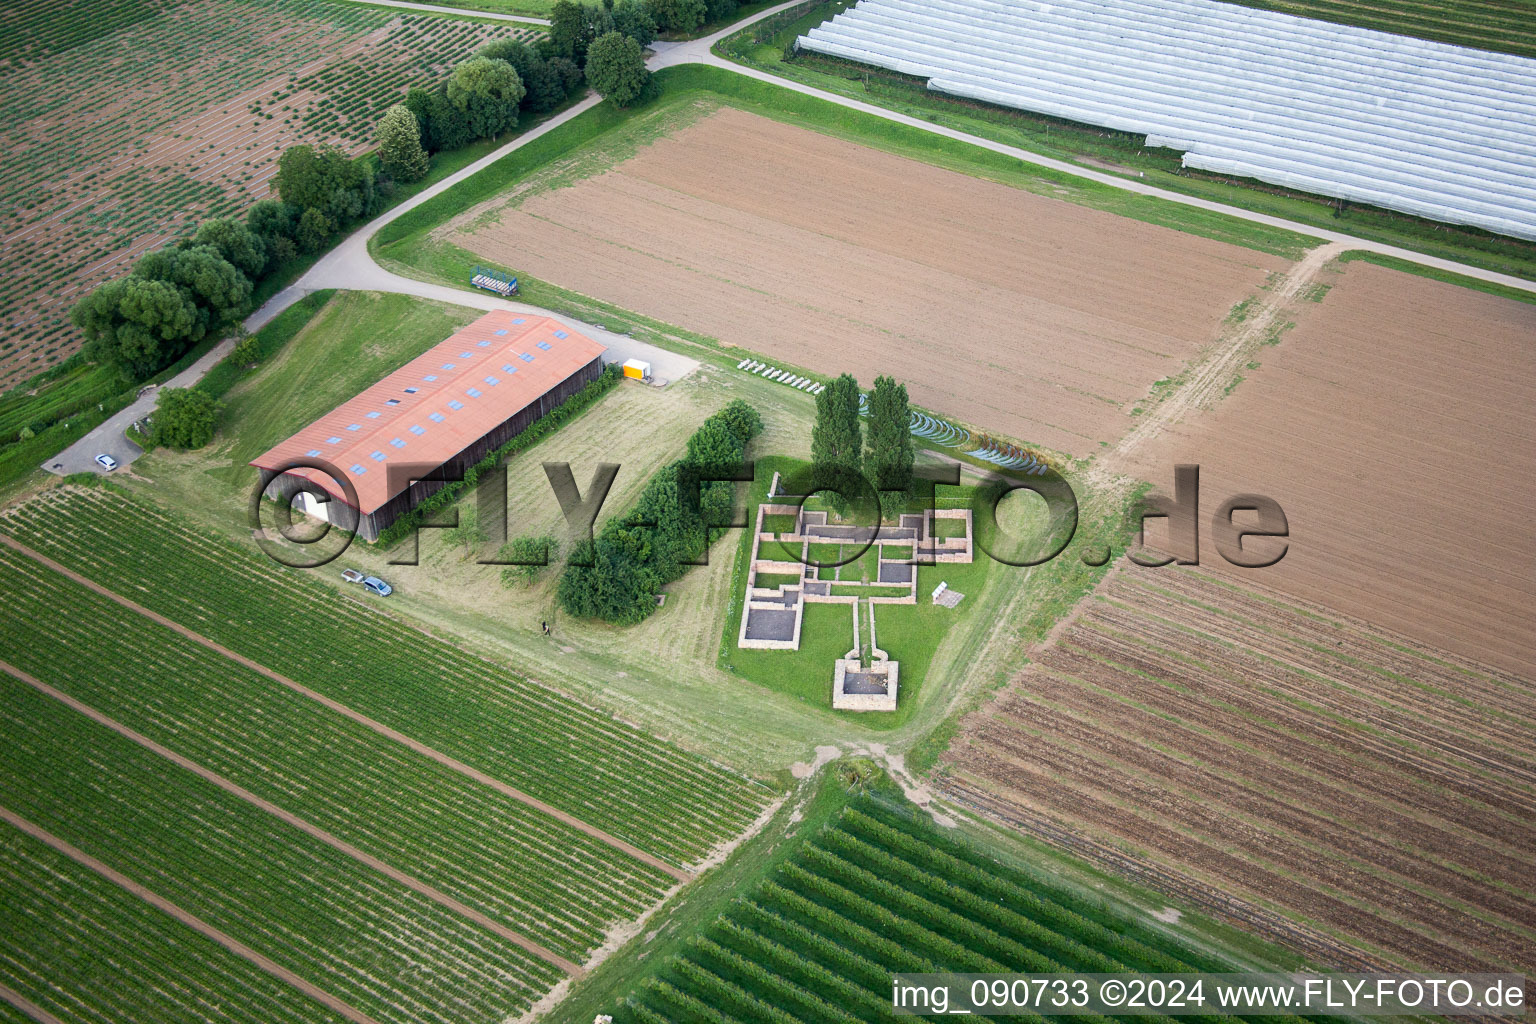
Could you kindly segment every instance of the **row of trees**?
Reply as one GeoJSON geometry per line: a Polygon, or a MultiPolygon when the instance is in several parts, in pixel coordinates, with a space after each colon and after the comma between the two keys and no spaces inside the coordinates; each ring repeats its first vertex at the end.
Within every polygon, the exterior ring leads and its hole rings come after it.
{"type": "Polygon", "coordinates": [[[648,46],[658,33],[682,34],[695,32],[704,25],[724,21],[735,15],[739,7],[738,0],[607,0],[600,3],[580,3],[573,0],[559,0],[551,10],[550,41],[556,52],[579,60],[588,45],[608,32],[618,32],[636,39],[640,47],[648,46]]]}
{"type": "Polygon", "coordinates": [[[888,520],[896,517],[905,506],[912,488],[914,451],[909,427],[910,413],[906,388],[889,376],[878,376],[869,398],[867,440],[860,422],[860,390],[855,377],[845,373],[826,386],[816,397],[817,418],[812,433],[813,478],[817,485],[830,489],[830,499],[839,513],[848,510],[847,496],[839,491],[840,482],[861,473],[879,492],[881,515],[888,520]]]}
{"type": "Polygon", "coordinates": [[[633,509],[608,521],[597,537],[576,547],[560,578],[557,594],[561,607],[569,614],[621,624],[635,624],[655,610],[655,596],[663,585],[681,576],[688,565],[698,561],[708,546],[710,526],[724,526],[730,521],[732,491],[730,483],[708,477],[727,477],[743,463],[748,442],[762,430],[762,419],[753,407],[738,399],[705,421],[688,442],[686,455],[652,476],[633,509]]]}
{"type": "Polygon", "coordinates": [[[191,236],[140,257],[127,276],[103,283],[75,304],[70,318],[86,337],[85,358],[119,369],[129,380],[143,380],[174,362],[204,337],[221,332],[248,312],[253,292],[269,273],[301,253],[319,252],[349,222],[377,212],[383,201],[370,162],[352,160],[338,150],[296,144],[282,154],[272,185],[279,197],[254,203],[244,218],[224,217],[203,221],[191,236]]]}
{"type": "Polygon", "coordinates": [[[144,380],[174,362],[204,338],[228,328],[248,312],[253,294],[267,273],[299,256],[320,252],[348,225],[378,213],[394,183],[418,180],[428,174],[429,152],[455,149],[515,128],[523,110],[541,114],[559,105],[581,86],[586,64],[598,91],[623,106],[641,97],[649,80],[640,48],[653,40],[658,27],[647,0],[608,0],[604,6],[588,7],[567,3],[581,22],[581,31],[570,32],[571,12],[566,10],[564,34],[531,45],[513,39],[495,40],[458,66],[433,90],[413,89],[385,113],[376,129],[381,176],[369,160],[354,160],[336,148],[300,144],[283,151],[271,187],[277,197],[254,204],[243,219],[227,217],[204,221],[191,237],[140,258],[127,276],[103,283],[77,303],[70,316],[86,337],[85,358],[116,368],[132,381],[144,380]]]}

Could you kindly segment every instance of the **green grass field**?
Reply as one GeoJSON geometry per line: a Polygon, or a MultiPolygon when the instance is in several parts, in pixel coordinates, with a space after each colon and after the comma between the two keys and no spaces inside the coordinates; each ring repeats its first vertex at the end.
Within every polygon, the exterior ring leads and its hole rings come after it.
{"type": "Polygon", "coordinates": [[[668,876],[395,743],[145,618],[123,614],[116,604],[8,549],[0,553],[0,580],[9,626],[0,643],[0,658],[154,740],[495,918],[562,955],[580,961],[601,943],[605,930],[641,914],[673,882],[668,876]],[[68,607],[72,614],[61,619],[54,610],[68,607]]]}
{"type": "MultiPolygon", "coordinates": [[[[756,650],[737,647],[748,558],[751,551],[751,534],[743,531],[735,551],[734,587],[721,639],[719,666],[727,671],[847,721],[882,730],[896,729],[911,720],[922,705],[921,692],[937,653],[947,644],[953,652],[966,648],[1000,602],[1022,582],[1022,571],[994,563],[978,550],[976,560],[968,564],[950,563],[918,567],[918,604],[874,606],[879,647],[900,664],[900,693],[896,712],[842,712],[830,708],[834,663],[853,647],[853,611],[850,605],[807,602],[803,611],[800,648],[796,650],[756,650]],[[956,610],[933,605],[927,596],[942,580],[967,597],[956,610]]],[[[807,555],[819,580],[873,581],[878,578],[878,548],[816,543],[808,545],[807,555]]],[[[748,495],[748,521],[755,521],[756,505],[765,500],[774,469],[785,472],[797,462],[771,457],[759,461],[756,482],[748,495]]],[[[902,596],[907,588],[833,586],[833,596],[902,596]]],[[[772,559],[799,559],[799,546],[765,541],[759,556],[772,559]]],[[[946,505],[966,500],[969,489],[945,489],[946,505]]],[[[960,662],[946,661],[944,671],[965,674],[969,669],[962,655],[960,662]]]]}
{"type": "Polygon", "coordinates": [[[381,1022],[459,1024],[469,1016],[484,1020],[522,1011],[561,974],[558,969],[392,880],[360,867],[344,854],[188,772],[173,769],[153,753],[6,674],[0,677],[0,717],[8,741],[0,749],[0,800],[4,806],[246,944],[255,947],[381,1022]],[[414,980],[417,972],[444,979],[441,984],[423,985],[414,980]]]}
{"type": "MultiPolygon", "coordinates": [[[[345,1018],[327,1011],[247,961],[11,826],[0,824],[0,982],[60,1020],[143,1020],[169,1024],[247,1024],[257,1020],[279,1024],[340,1024],[345,1018]]],[[[13,1010],[0,1020],[26,1022],[32,1019],[13,1010]]]]}
{"type": "MultiPolygon", "coordinates": [[[[1075,162],[1095,171],[1122,174],[1165,189],[1326,229],[1336,230],[1524,278],[1536,279],[1536,243],[1433,222],[1370,207],[1349,204],[1338,217],[1331,201],[1257,183],[1183,170],[1176,151],[1146,148],[1144,136],[1080,124],[932,92],[921,79],[818,54],[789,55],[788,48],[798,36],[847,8],[848,0],[825,0],[791,9],[720,41],[714,51],[747,66],[793,81],[1049,157],[1075,162]]],[[[1531,0],[1460,0],[1382,5],[1330,0],[1253,0],[1248,5],[1317,17],[1332,12],[1330,20],[1407,32],[1454,42],[1449,36],[1466,30],[1491,48],[1536,53],[1536,3],[1531,0]]],[[[1153,207],[1143,213],[1140,201],[1085,198],[1093,193],[1081,180],[1060,176],[1056,179],[1086,197],[1073,199],[1123,214],[1285,255],[1265,236],[1230,235],[1223,216],[1193,211],[1169,218],[1153,207]]]]}
{"type": "Polygon", "coordinates": [[[417,631],[363,604],[352,594],[340,595],[301,571],[284,569],[247,547],[196,534],[189,521],[102,489],[57,492],[8,512],[0,529],[84,574],[279,672],[538,797],[675,864],[687,864],[744,827],[768,793],[745,780],[490,663],[465,655],[458,646],[417,631]]]}

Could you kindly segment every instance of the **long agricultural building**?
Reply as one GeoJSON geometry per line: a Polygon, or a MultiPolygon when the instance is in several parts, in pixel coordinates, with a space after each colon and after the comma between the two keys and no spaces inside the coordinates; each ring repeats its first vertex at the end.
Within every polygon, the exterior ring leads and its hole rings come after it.
{"type": "Polygon", "coordinates": [[[370,542],[402,515],[444,485],[441,481],[410,479],[440,468],[442,477],[455,478],[602,374],[604,346],[548,317],[493,310],[255,459],[251,464],[277,476],[268,486],[268,494],[294,494],[306,480],[321,487],[340,507],[341,515],[326,513],[331,522],[354,529],[370,542]],[[322,461],[353,486],[354,498],[326,471],[291,466],[295,459],[322,461]]]}
{"type": "Polygon", "coordinates": [[[1536,60],[1339,25],[1210,0],[863,0],[799,39],[798,47],[923,78],[934,91],[1146,136],[1147,145],[1182,150],[1184,165],[1526,239],[1536,239],[1536,60]]]}

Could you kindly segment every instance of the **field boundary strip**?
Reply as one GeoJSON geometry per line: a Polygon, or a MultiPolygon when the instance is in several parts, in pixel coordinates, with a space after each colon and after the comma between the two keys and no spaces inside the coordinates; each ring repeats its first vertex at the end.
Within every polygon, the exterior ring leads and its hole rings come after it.
{"type": "Polygon", "coordinates": [[[323,842],[349,857],[509,941],[573,976],[584,973],[579,965],[426,883],[343,840],[339,837],[261,797],[188,758],[175,752],[99,711],[8,663],[0,660],[0,669],[73,710],[295,828],[323,842]]]}
{"type": "Polygon", "coordinates": [[[39,1024],[65,1024],[62,1020],[38,1006],[19,993],[4,984],[0,984],[0,999],[12,1006],[39,1024]]]}
{"type": "Polygon", "coordinates": [[[150,620],[155,622],[344,716],[385,738],[394,741],[502,794],[550,816],[561,822],[682,882],[692,881],[693,872],[672,865],[580,819],[353,709],[225,647],[172,620],[134,602],[45,556],[7,535],[0,534],[0,543],[75,582],[150,620]]]}
{"type": "Polygon", "coordinates": [[[106,864],[13,812],[8,808],[0,806],[0,819],[99,875],[263,970],[356,1024],[379,1024],[374,1019],[288,970],[269,958],[117,871],[106,864]]]}

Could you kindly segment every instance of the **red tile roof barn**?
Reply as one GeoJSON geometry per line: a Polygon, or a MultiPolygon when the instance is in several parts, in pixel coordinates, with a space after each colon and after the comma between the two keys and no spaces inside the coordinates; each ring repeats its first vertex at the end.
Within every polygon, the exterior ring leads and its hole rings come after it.
{"type": "MultiPolygon", "coordinates": [[[[356,487],[360,514],[371,515],[408,485],[403,479],[390,489],[386,468],[391,461],[440,466],[600,356],[606,347],[548,317],[498,310],[486,314],[252,461],[251,465],[272,470],[295,458],[323,458],[356,487]]],[[[290,471],[320,484],[337,499],[345,500],[327,474],[309,468],[290,471]]]]}

